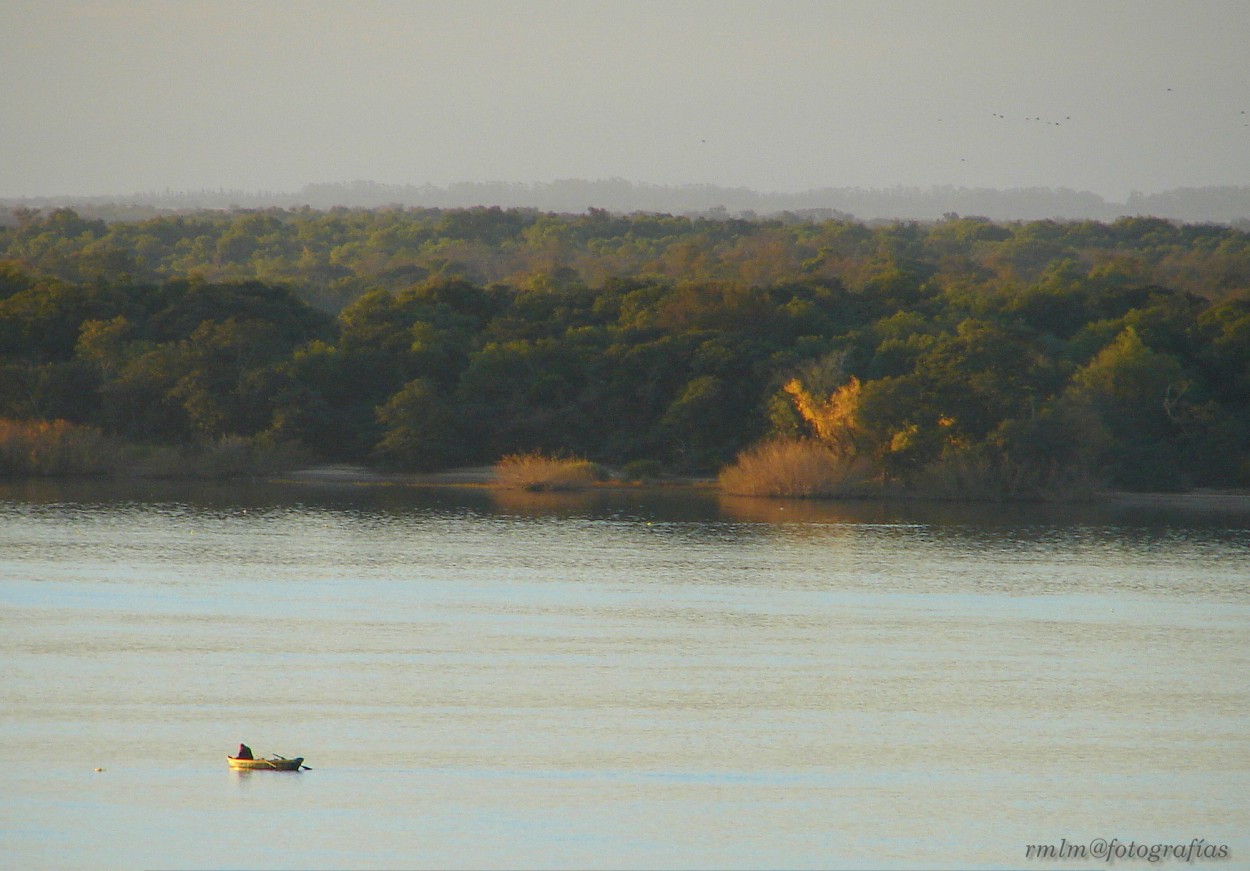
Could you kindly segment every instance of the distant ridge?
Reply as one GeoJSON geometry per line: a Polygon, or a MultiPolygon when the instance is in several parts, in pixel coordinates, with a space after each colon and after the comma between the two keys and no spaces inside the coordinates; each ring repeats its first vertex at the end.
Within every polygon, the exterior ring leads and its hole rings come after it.
{"type": "Polygon", "coordinates": [[[594,181],[569,179],[538,183],[460,182],[443,187],[432,185],[402,185],[365,181],[308,184],[293,193],[229,190],[171,191],[102,196],[67,196],[0,199],[4,208],[125,205],[161,210],[291,207],[334,208],[376,208],[390,206],[438,208],[501,207],[578,214],[592,207],[619,213],[646,212],[751,218],[791,213],[812,219],[849,218],[860,220],[936,220],[950,213],[981,216],[995,220],[1112,220],[1123,216],[1146,215],[1193,223],[1234,223],[1250,221],[1250,186],[1218,186],[1174,189],[1155,194],[1132,193],[1124,203],[1111,202],[1094,193],[1063,188],[1029,188],[1003,189],[954,187],[824,188],[798,193],[773,193],[700,184],[669,186],[612,179],[594,181]]]}

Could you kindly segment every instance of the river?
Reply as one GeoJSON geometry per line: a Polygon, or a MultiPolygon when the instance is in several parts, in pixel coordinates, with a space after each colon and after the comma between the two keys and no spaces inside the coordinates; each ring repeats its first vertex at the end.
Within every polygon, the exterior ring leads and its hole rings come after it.
{"type": "Polygon", "coordinates": [[[1250,868],[1250,513],[1124,506],[849,505],[728,499],[703,491],[639,490],[556,496],[394,486],[194,485],[69,482],[0,485],[0,858],[11,868],[1077,868],[1108,864],[1065,851],[1110,842],[1115,867],[1162,867],[1131,851],[1143,845],[1222,845],[1230,856],[1162,866],[1250,868]],[[224,758],[244,741],[260,755],[303,756],[311,771],[231,772],[224,758]],[[1037,859],[1029,845],[1058,849],[1037,859]]]}

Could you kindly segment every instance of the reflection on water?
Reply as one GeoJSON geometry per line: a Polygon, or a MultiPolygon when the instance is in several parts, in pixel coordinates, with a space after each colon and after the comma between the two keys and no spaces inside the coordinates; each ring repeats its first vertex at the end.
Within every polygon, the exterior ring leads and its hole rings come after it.
{"type": "Polygon", "coordinates": [[[979,506],[848,504],[729,499],[708,491],[621,490],[575,494],[495,493],[482,489],[77,483],[0,486],[0,755],[9,779],[0,797],[0,854],[21,867],[1023,867],[1025,844],[1106,838],[1230,842],[1237,863],[1248,855],[1250,692],[1250,517],[1231,511],[1193,515],[1152,506],[979,506]],[[230,773],[223,758],[242,740],[263,754],[302,755],[314,770],[295,775],[230,773]]]}

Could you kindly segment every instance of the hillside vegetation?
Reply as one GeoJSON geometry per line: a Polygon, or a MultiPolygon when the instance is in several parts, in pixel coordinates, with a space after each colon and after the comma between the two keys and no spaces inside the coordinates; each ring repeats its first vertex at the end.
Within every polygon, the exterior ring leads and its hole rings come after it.
{"type": "Polygon", "coordinates": [[[1177,225],[1157,219],[1003,224],[975,218],[870,226],[849,221],[689,219],[664,215],[556,215],[518,209],[204,212],[106,224],[60,210],[19,212],[0,238],[0,416],[24,422],[62,420],[129,443],[187,445],[232,439],[311,450],[326,460],[363,461],[405,469],[434,469],[538,452],[616,465],[648,459],[680,472],[716,473],[753,445],[809,443],[861,481],[966,498],[1057,498],[1104,483],[1147,490],[1250,483],[1250,234],[1226,227],[1177,225]]]}

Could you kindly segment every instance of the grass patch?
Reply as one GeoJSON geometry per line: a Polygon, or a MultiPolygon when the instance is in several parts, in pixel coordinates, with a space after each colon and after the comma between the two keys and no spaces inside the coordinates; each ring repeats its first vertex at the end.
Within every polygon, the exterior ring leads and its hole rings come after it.
{"type": "Polygon", "coordinates": [[[111,472],[123,462],[125,450],[122,444],[93,427],[74,424],[64,420],[40,421],[0,419],[0,477],[85,476],[105,475],[111,472]]]}
{"type": "Polygon", "coordinates": [[[298,445],[290,443],[278,443],[238,436],[225,436],[212,443],[180,446],[150,446],[135,449],[135,458],[127,473],[136,477],[150,478],[223,480],[233,478],[260,477],[284,472],[310,464],[315,459],[310,452],[298,445]]]}
{"type": "Polygon", "coordinates": [[[936,461],[908,478],[905,494],[921,498],[960,501],[1015,501],[1076,502],[1093,500],[1103,484],[1101,478],[1089,470],[1078,466],[1068,467],[1018,462],[969,454],[959,454],[936,461]]]}
{"type": "Polygon", "coordinates": [[[620,470],[620,479],[629,482],[651,483],[663,477],[663,467],[658,461],[649,459],[641,459],[628,462],[620,470]]]}
{"type": "Polygon", "coordinates": [[[867,495],[870,488],[871,464],[865,460],[847,457],[832,447],[814,440],[784,439],[765,442],[754,446],[741,453],[734,464],[721,471],[718,479],[721,489],[729,495],[797,498],[843,498],[867,495]]]}
{"type": "Polygon", "coordinates": [[[585,489],[604,477],[601,467],[587,460],[576,458],[555,458],[536,453],[507,455],[493,466],[495,476],[494,485],[501,488],[531,491],[569,491],[585,489]]]}
{"type": "Polygon", "coordinates": [[[301,467],[315,461],[312,453],[298,445],[229,435],[210,443],[177,446],[159,445],[135,445],[105,434],[95,427],[75,424],[63,420],[43,421],[0,419],[0,478],[100,476],[182,479],[221,479],[265,476],[301,467]]]}

